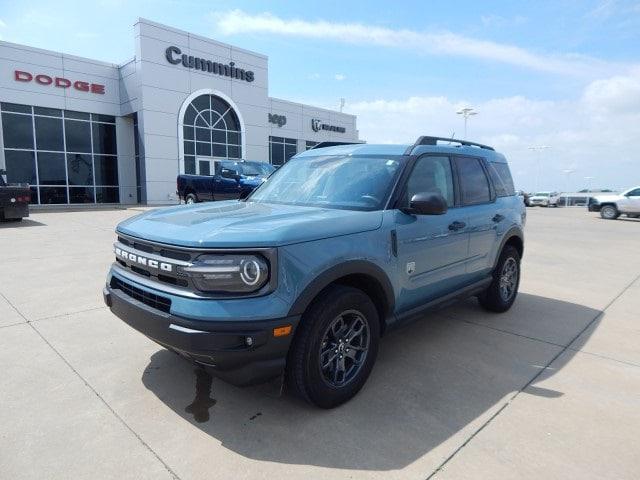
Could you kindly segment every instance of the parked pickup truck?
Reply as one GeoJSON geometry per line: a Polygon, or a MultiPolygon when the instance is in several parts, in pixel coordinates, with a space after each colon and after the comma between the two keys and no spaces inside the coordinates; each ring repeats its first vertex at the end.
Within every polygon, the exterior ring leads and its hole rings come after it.
{"type": "Polygon", "coordinates": [[[629,189],[619,194],[611,193],[613,194],[597,195],[590,197],[588,205],[588,210],[592,212],[600,212],[601,218],[609,220],[617,219],[621,214],[625,214],[630,218],[636,218],[640,217],[640,185],[629,189]]]}
{"type": "Polygon", "coordinates": [[[29,186],[19,185],[8,185],[3,177],[4,171],[0,170],[0,221],[7,221],[12,220],[17,221],[21,221],[23,217],[28,217],[29,213],[29,206],[31,192],[29,186]]]}
{"type": "Polygon", "coordinates": [[[181,201],[190,204],[206,201],[230,200],[244,198],[265,180],[276,169],[268,163],[253,161],[243,161],[221,160],[213,162],[214,172],[210,174],[210,163],[206,161],[206,170],[201,169],[198,175],[181,174],[177,178],[177,193],[181,201]]]}

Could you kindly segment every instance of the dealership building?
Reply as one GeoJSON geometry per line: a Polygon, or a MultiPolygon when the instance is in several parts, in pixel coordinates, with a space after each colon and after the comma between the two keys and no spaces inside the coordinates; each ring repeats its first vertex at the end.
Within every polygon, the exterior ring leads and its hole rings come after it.
{"type": "Polygon", "coordinates": [[[270,97],[268,93],[268,57],[140,18],[135,26],[135,58],[120,65],[0,41],[0,169],[5,169],[9,183],[29,183],[32,188],[32,203],[49,204],[113,203],[132,204],[163,204],[176,202],[176,175],[180,173],[214,174],[214,159],[241,159],[263,161],[280,166],[295,154],[322,142],[359,142],[355,116],[270,97]]]}

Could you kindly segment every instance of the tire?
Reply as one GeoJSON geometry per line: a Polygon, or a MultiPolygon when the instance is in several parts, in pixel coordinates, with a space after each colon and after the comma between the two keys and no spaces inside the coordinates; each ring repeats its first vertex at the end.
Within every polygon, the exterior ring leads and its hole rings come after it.
{"type": "Polygon", "coordinates": [[[618,218],[620,214],[615,206],[616,205],[603,205],[600,211],[600,214],[601,218],[608,220],[614,220],[618,218]]]}
{"type": "Polygon", "coordinates": [[[198,203],[198,199],[196,195],[192,193],[189,193],[185,198],[185,204],[193,204],[198,203]]]}
{"type": "Polygon", "coordinates": [[[510,245],[506,245],[502,251],[496,267],[493,273],[493,280],[489,286],[478,298],[482,307],[489,311],[501,313],[510,309],[514,302],[517,296],[520,278],[520,256],[516,248],[510,245]]]}
{"type": "Polygon", "coordinates": [[[380,332],[378,312],[370,297],[357,288],[340,285],[333,285],[324,290],[312,303],[303,315],[288,355],[286,373],[287,383],[292,392],[315,406],[326,409],[333,408],[349,400],[358,393],[366,381],[376,360],[380,332]],[[354,327],[361,333],[349,336],[347,331],[354,327]],[[331,360],[332,356],[336,360],[326,361],[327,368],[322,369],[321,359],[331,360]]]}

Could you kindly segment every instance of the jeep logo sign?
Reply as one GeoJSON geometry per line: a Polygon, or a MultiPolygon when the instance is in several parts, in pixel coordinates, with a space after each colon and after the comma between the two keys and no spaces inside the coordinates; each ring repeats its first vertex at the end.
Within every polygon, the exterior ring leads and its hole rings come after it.
{"type": "Polygon", "coordinates": [[[282,127],[286,124],[287,120],[286,116],[282,115],[273,114],[269,113],[268,116],[268,122],[274,124],[278,125],[278,127],[282,127]]]}
{"type": "Polygon", "coordinates": [[[311,119],[311,127],[314,132],[318,132],[321,130],[336,132],[341,133],[346,133],[346,128],[333,125],[325,124],[319,119],[311,119]]]}

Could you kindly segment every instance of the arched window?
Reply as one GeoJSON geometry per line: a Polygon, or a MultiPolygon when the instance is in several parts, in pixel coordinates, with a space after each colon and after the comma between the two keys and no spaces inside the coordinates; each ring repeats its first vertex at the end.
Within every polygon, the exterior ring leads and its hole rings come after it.
{"type": "Polygon", "coordinates": [[[184,142],[184,165],[185,173],[209,174],[209,158],[242,158],[241,143],[241,129],[239,120],[233,108],[225,101],[217,96],[205,94],[197,97],[190,103],[185,112],[183,120],[184,142]]]}

